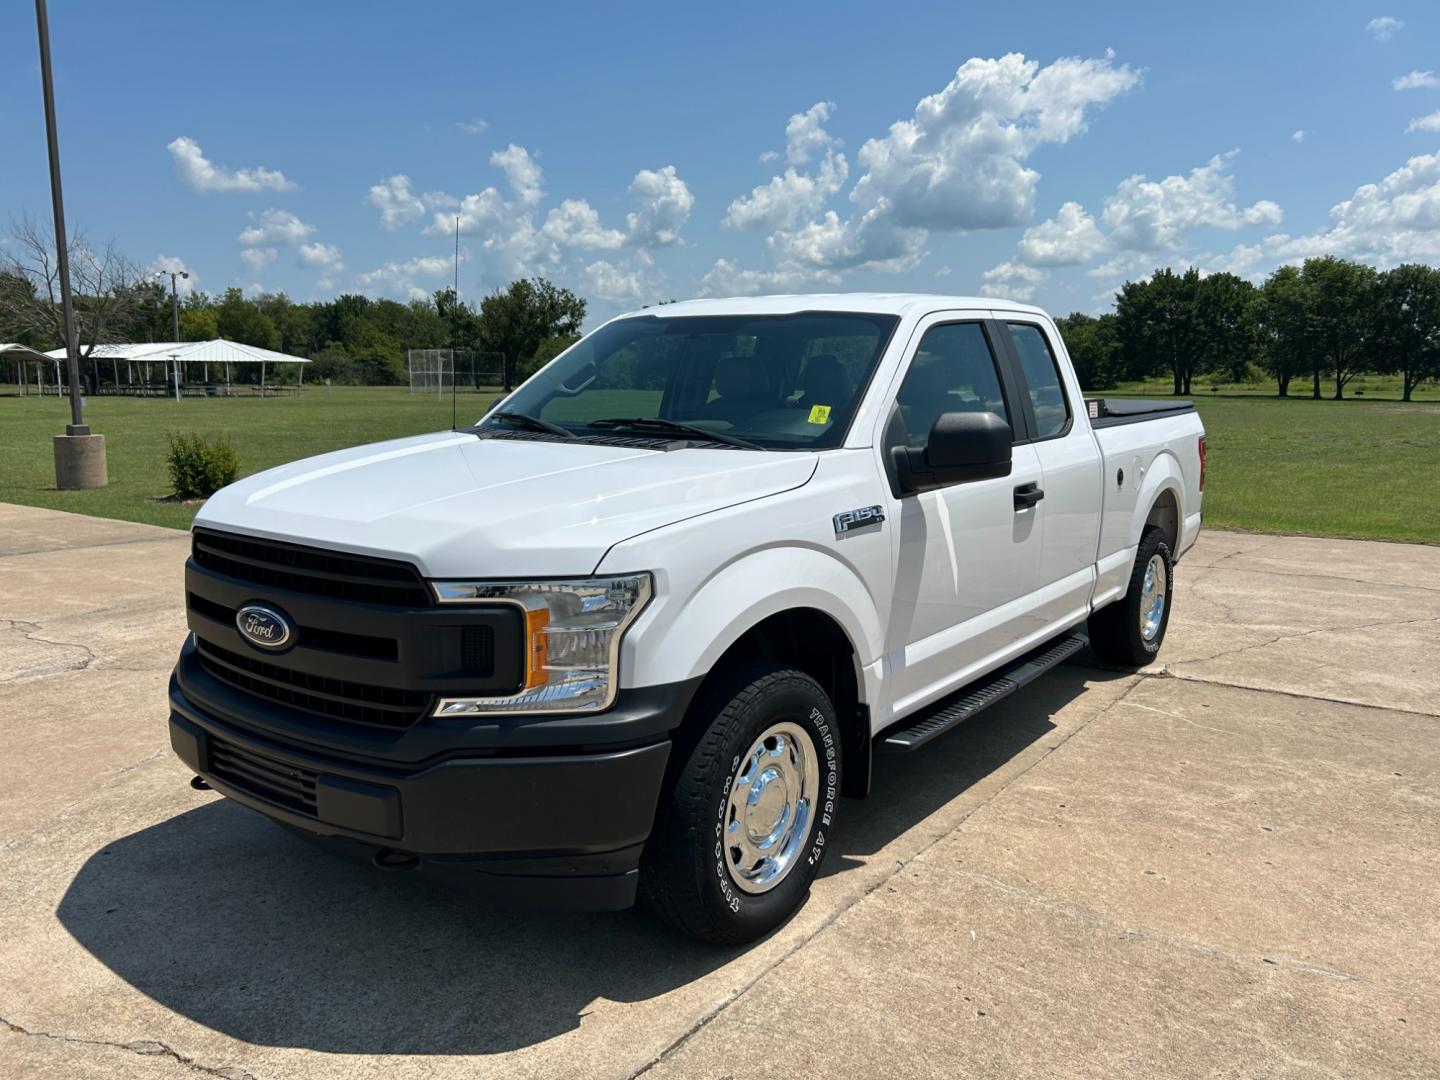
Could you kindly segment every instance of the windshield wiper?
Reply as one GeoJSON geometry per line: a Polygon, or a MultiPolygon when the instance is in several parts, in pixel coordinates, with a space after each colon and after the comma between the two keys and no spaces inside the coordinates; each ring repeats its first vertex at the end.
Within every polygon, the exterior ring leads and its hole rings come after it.
{"type": "Polygon", "coordinates": [[[521,412],[507,410],[503,410],[490,415],[489,419],[509,422],[530,430],[547,433],[568,439],[573,439],[577,437],[575,433],[561,426],[521,412]]]}
{"type": "Polygon", "coordinates": [[[647,430],[673,432],[690,434],[706,440],[753,450],[765,450],[761,445],[739,437],[711,431],[697,426],[659,418],[604,418],[588,422],[587,427],[607,429],[629,428],[643,431],[647,430]]]}

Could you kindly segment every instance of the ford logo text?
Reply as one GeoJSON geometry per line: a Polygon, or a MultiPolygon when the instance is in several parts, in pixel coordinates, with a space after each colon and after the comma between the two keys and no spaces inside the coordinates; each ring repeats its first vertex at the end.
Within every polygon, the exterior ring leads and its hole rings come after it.
{"type": "Polygon", "coordinates": [[[280,612],[262,605],[251,604],[240,607],[236,615],[236,625],[242,636],[252,644],[261,648],[273,650],[282,648],[290,643],[293,635],[290,624],[280,612]]]}

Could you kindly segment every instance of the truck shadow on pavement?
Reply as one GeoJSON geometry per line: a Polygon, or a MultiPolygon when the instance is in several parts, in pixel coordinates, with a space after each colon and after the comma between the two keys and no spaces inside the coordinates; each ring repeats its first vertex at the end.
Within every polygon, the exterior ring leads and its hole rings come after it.
{"type": "MultiPolygon", "coordinates": [[[[530,1046],[575,1029],[596,998],[627,1002],[648,1000],[700,979],[741,953],[692,943],[638,912],[578,915],[504,911],[479,906],[473,898],[436,889],[416,875],[385,874],[326,855],[243,807],[219,799],[108,844],[85,862],[58,906],[58,919],[80,944],[122,979],[171,1010],[244,1042],[343,1053],[400,1054],[493,1054],[530,1046]]],[[[843,874],[1055,729],[1049,717],[1106,674],[1067,665],[917,754],[877,758],[874,791],[866,802],[850,802],[826,872],[843,874]]]]}

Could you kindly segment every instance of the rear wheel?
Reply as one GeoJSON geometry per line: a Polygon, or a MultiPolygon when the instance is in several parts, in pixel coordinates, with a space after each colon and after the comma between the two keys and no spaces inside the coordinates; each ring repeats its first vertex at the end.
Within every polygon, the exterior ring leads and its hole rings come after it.
{"type": "Polygon", "coordinates": [[[776,665],[751,665],[722,678],[697,705],[697,721],[709,723],[687,756],[660,811],[642,864],[641,891],[647,905],[682,931],[712,943],[729,944],[754,940],[783,923],[804,902],[828,845],[840,788],[840,741],[833,706],[820,686],[805,673],[776,665]]]}
{"type": "Polygon", "coordinates": [[[1092,649],[1105,661],[1122,667],[1141,667],[1153,662],[1163,642],[1170,615],[1173,580],[1173,556],[1161,530],[1151,525],[1143,532],[1126,595],[1093,614],[1088,622],[1092,649]]]}

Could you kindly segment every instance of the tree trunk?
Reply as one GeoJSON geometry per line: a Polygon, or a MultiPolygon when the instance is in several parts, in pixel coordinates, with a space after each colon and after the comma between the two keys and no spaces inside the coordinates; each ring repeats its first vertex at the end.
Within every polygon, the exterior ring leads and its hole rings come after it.
{"type": "Polygon", "coordinates": [[[1183,386],[1183,394],[1188,397],[1191,393],[1191,386],[1192,374],[1188,370],[1184,375],[1183,386]]]}
{"type": "Polygon", "coordinates": [[[1277,375],[1278,393],[1277,397],[1284,398],[1288,397],[1288,386],[1290,379],[1290,375],[1277,375]]]}
{"type": "Polygon", "coordinates": [[[1181,396],[1183,392],[1182,387],[1182,375],[1179,366],[1173,367],[1173,388],[1172,392],[1173,396],[1181,396]]]}
{"type": "Polygon", "coordinates": [[[1318,400],[1322,397],[1321,388],[1321,378],[1320,369],[1317,365],[1313,370],[1313,381],[1312,396],[1314,400],[1318,400]]]}

